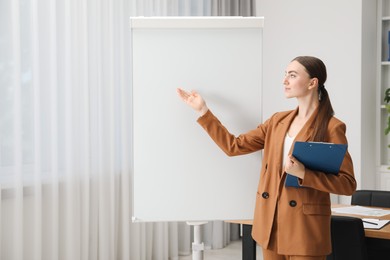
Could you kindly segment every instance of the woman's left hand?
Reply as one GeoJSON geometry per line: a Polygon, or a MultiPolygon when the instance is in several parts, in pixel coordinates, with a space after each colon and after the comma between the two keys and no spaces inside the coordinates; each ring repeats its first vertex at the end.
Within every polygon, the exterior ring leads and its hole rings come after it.
{"type": "Polygon", "coordinates": [[[285,164],[285,172],[289,174],[297,177],[301,179],[304,179],[305,173],[305,167],[303,164],[290,154],[285,164]]]}

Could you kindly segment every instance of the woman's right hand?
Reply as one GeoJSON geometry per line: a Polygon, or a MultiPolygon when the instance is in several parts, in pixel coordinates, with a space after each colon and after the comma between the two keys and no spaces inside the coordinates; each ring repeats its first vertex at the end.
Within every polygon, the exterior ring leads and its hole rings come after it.
{"type": "Polygon", "coordinates": [[[177,92],[180,98],[186,103],[190,106],[201,116],[205,114],[208,110],[208,108],[204,100],[201,96],[200,94],[199,94],[195,91],[188,92],[180,88],[177,88],[177,92]]]}

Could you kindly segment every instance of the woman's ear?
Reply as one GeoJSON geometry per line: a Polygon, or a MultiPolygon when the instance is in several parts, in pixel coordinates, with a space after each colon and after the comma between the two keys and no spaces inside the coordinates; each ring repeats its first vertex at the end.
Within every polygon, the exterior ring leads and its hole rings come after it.
{"type": "Polygon", "coordinates": [[[318,79],[316,78],[312,78],[311,80],[310,78],[309,89],[312,89],[318,86],[318,79]]]}

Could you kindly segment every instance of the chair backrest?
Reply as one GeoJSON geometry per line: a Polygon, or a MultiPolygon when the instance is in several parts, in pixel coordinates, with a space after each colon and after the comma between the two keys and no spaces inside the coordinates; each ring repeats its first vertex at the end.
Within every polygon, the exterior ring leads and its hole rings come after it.
{"type": "Polygon", "coordinates": [[[381,207],[385,207],[390,208],[390,191],[372,190],[357,190],[352,196],[351,200],[351,204],[354,205],[368,206],[381,207]]]}
{"type": "Polygon", "coordinates": [[[327,256],[327,260],[344,260],[348,259],[359,260],[367,260],[367,251],[363,224],[361,219],[359,218],[343,216],[331,216],[331,228],[332,250],[332,255],[327,256]]]}

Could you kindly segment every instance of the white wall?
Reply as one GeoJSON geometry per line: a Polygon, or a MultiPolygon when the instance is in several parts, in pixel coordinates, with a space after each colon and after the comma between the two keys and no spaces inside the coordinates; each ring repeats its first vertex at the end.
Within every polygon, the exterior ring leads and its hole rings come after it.
{"type": "MultiPolygon", "coordinates": [[[[349,150],[353,158],[358,188],[375,188],[375,163],[374,159],[375,145],[375,79],[376,29],[375,25],[376,15],[376,1],[368,0],[345,1],[333,0],[323,1],[301,0],[290,1],[276,0],[257,0],[257,16],[264,16],[265,20],[264,28],[263,57],[263,94],[265,98],[263,104],[263,119],[267,118],[276,111],[295,108],[296,104],[295,100],[284,100],[282,81],[285,69],[290,60],[299,55],[312,55],[321,58],[327,66],[328,72],[328,79],[325,85],[329,93],[336,116],[347,124],[347,135],[349,142],[349,150]],[[364,16],[362,15],[364,5],[364,16]]],[[[349,198],[341,198],[340,202],[349,203],[349,198]]]]}

